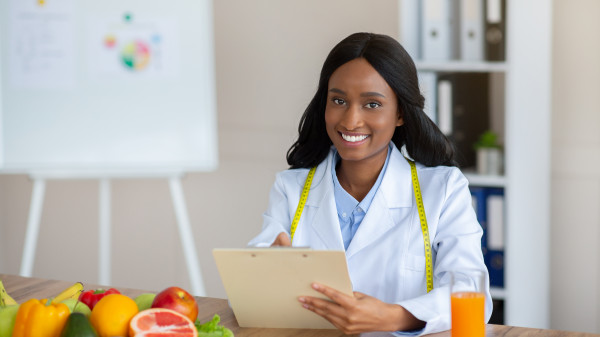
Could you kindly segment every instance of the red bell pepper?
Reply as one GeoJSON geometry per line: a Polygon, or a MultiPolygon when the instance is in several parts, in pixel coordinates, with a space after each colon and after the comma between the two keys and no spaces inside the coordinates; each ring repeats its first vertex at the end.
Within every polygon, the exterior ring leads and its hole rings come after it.
{"type": "Polygon", "coordinates": [[[91,311],[96,304],[101,299],[105,296],[111,294],[121,294],[116,288],[111,288],[107,290],[102,289],[90,290],[81,293],[79,297],[79,301],[87,305],[91,311]]]}

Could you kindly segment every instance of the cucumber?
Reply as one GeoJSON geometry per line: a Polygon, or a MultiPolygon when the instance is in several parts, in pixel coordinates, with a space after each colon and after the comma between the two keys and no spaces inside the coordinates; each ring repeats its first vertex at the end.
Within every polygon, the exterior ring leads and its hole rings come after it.
{"type": "Polygon", "coordinates": [[[91,324],[88,318],[82,313],[78,312],[75,312],[70,314],[60,336],[61,337],[98,337],[97,333],[91,324]]]}

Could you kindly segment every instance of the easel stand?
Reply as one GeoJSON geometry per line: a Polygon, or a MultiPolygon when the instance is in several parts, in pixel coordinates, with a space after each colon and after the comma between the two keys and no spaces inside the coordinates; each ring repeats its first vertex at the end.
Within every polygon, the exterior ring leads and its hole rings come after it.
{"type": "Polygon", "coordinates": [[[169,180],[169,185],[180,237],[189,275],[193,295],[198,296],[206,296],[206,295],[186,205],[181,182],[182,172],[143,175],[135,174],[96,174],[84,173],[70,174],[54,173],[33,173],[29,175],[33,181],[33,189],[26,232],[20,271],[20,276],[31,277],[32,273],[39,230],[46,184],[47,180],[99,179],[99,225],[98,229],[99,251],[99,259],[98,263],[99,273],[98,283],[104,285],[110,285],[111,279],[111,209],[110,205],[111,193],[110,179],[145,178],[165,178],[169,180]]]}

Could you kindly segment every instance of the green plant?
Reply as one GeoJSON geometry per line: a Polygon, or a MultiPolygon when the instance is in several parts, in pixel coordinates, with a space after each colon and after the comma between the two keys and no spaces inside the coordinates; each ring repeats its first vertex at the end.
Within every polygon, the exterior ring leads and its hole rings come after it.
{"type": "Polygon", "coordinates": [[[501,145],[498,143],[497,138],[498,138],[496,133],[490,130],[488,130],[481,134],[478,140],[473,145],[475,150],[483,148],[496,148],[501,149],[501,145]]]}

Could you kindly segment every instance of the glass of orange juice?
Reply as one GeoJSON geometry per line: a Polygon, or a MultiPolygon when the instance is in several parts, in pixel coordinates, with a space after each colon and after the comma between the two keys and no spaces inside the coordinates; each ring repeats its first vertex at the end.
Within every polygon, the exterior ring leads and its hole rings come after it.
{"type": "Polygon", "coordinates": [[[450,287],[451,305],[451,337],[485,337],[485,290],[486,272],[478,270],[470,271],[456,271],[450,273],[451,279],[450,287]]]}

